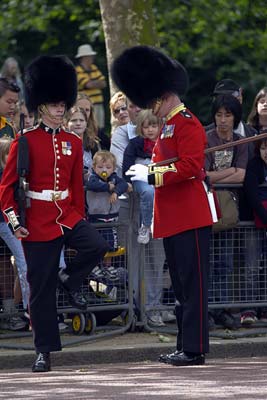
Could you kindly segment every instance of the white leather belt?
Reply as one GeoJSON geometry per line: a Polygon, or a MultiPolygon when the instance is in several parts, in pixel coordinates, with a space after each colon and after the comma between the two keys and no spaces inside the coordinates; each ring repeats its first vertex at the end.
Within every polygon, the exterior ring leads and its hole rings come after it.
{"type": "Polygon", "coordinates": [[[68,197],[69,193],[68,189],[67,189],[63,191],[43,190],[41,191],[43,192],[28,191],[26,192],[26,196],[33,199],[48,201],[57,201],[66,199],[68,197]]]}

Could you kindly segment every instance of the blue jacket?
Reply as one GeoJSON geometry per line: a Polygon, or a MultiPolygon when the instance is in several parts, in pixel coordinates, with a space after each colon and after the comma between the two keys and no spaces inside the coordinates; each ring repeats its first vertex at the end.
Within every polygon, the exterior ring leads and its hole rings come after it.
{"type": "Polygon", "coordinates": [[[144,151],[144,137],[138,136],[129,141],[129,143],[126,148],[124,152],[123,160],[122,169],[123,176],[127,182],[131,182],[130,177],[125,175],[125,172],[133,165],[137,163],[144,164],[149,164],[151,160],[152,154],[144,151]]]}
{"type": "Polygon", "coordinates": [[[128,188],[128,185],[126,181],[118,176],[115,172],[111,174],[107,181],[104,180],[93,171],[86,185],[86,189],[87,191],[86,196],[88,211],[88,215],[98,219],[109,219],[118,217],[119,209],[119,200],[112,204],[110,202],[110,195],[114,192],[119,196],[126,192],[128,188]],[[108,181],[112,183],[116,186],[111,192],[109,189],[108,181]]]}

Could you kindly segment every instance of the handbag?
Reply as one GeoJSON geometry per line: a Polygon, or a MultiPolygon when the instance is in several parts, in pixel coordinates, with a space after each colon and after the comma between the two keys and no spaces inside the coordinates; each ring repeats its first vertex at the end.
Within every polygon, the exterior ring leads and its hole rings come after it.
{"type": "MultiPolygon", "coordinates": [[[[254,221],[256,228],[267,228],[267,224],[264,224],[261,220],[256,214],[254,211],[254,221]]],[[[267,200],[263,200],[262,202],[262,206],[267,210],[267,200]]]]}
{"type": "Polygon", "coordinates": [[[219,204],[221,212],[221,216],[218,221],[218,222],[213,225],[213,232],[216,233],[222,231],[231,229],[237,226],[239,219],[239,214],[237,200],[236,196],[232,192],[228,190],[216,190],[216,194],[219,204]]]}

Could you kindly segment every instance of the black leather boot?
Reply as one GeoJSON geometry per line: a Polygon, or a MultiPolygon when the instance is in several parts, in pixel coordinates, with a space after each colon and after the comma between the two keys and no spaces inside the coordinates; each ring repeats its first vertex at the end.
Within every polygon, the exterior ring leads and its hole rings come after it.
{"type": "Polygon", "coordinates": [[[36,360],[33,365],[32,368],[32,372],[47,372],[51,370],[50,353],[39,353],[36,360]]]}
{"type": "Polygon", "coordinates": [[[205,355],[203,354],[197,354],[187,353],[183,351],[181,352],[176,352],[168,356],[168,361],[167,363],[174,366],[186,366],[201,365],[205,364],[205,355]]]}
{"type": "Polygon", "coordinates": [[[87,310],[87,301],[79,289],[78,291],[72,290],[68,288],[66,282],[68,277],[69,276],[60,270],[58,275],[59,283],[62,288],[67,295],[68,297],[69,303],[75,308],[77,308],[83,311],[87,310]]]}
{"type": "Polygon", "coordinates": [[[159,357],[158,361],[163,363],[170,364],[171,364],[171,359],[176,357],[182,350],[182,349],[177,350],[172,353],[168,354],[161,354],[159,357]]]}

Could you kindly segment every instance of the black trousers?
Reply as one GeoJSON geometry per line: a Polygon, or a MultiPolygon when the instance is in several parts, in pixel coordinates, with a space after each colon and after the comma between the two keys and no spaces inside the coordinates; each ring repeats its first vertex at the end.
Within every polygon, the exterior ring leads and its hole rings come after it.
{"type": "Polygon", "coordinates": [[[70,247],[76,250],[77,254],[64,271],[65,284],[70,289],[77,290],[85,278],[102,258],[108,250],[108,245],[99,233],[86,221],[82,220],[71,229],[64,229],[64,235],[53,240],[45,242],[30,242],[24,241],[23,246],[28,269],[27,276],[30,287],[30,314],[35,346],[37,352],[48,352],[61,350],[61,344],[58,326],[57,316],[56,293],[58,278],[60,253],[62,249],[63,245],[70,247]]]}
{"type": "Polygon", "coordinates": [[[208,285],[209,263],[209,251],[211,227],[205,227],[186,231],[170,237],[164,238],[164,246],[174,292],[176,298],[180,303],[178,330],[178,343],[180,343],[184,351],[195,353],[207,353],[209,349],[208,305],[208,285]]]}

